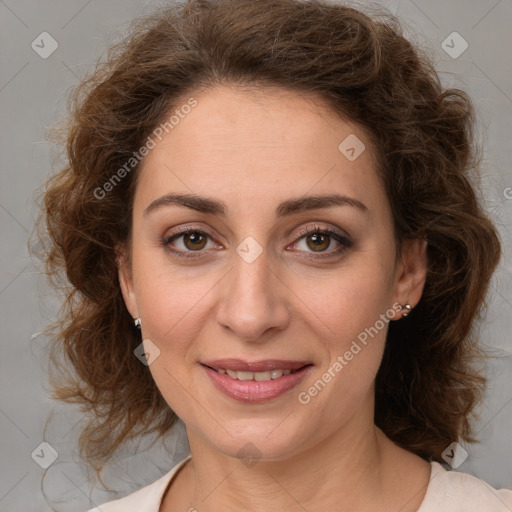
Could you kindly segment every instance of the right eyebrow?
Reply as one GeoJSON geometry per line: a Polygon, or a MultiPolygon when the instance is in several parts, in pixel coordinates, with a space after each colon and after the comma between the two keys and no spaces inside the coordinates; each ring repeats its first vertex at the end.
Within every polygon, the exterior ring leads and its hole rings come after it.
{"type": "Polygon", "coordinates": [[[156,210],[165,206],[174,205],[180,205],[203,213],[226,216],[228,211],[226,204],[220,201],[198,196],[193,194],[167,194],[153,201],[144,211],[143,215],[146,216],[156,210]]]}

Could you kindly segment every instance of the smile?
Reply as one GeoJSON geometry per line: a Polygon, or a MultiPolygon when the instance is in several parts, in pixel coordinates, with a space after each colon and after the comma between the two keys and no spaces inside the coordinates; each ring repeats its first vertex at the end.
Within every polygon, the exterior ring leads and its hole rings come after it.
{"type": "Polygon", "coordinates": [[[276,369],[268,371],[259,372],[239,371],[234,371],[229,369],[219,368],[212,368],[216,371],[221,374],[227,374],[230,378],[235,379],[242,381],[249,381],[253,380],[261,382],[268,381],[280,378],[284,375],[288,375],[294,373],[299,370],[284,369],[286,370],[276,369]]]}
{"type": "Polygon", "coordinates": [[[279,397],[297,386],[313,368],[312,363],[301,361],[271,361],[271,360],[249,363],[238,360],[224,360],[224,362],[217,361],[215,365],[202,363],[201,365],[216,389],[230,398],[238,401],[255,403],[269,401],[279,397]]]}

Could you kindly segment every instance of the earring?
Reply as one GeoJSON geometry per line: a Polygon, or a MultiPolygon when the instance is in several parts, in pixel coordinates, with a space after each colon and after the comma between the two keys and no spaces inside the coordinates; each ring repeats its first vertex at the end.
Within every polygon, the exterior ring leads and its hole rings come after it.
{"type": "Polygon", "coordinates": [[[135,319],[134,320],[134,324],[136,328],[140,330],[141,328],[141,321],[140,317],[135,319]]]}
{"type": "Polygon", "coordinates": [[[409,304],[401,305],[400,303],[399,307],[400,311],[401,311],[405,309],[405,311],[401,313],[403,318],[407,317],[410,312],[412,309],[410,305],[409,304]]]}

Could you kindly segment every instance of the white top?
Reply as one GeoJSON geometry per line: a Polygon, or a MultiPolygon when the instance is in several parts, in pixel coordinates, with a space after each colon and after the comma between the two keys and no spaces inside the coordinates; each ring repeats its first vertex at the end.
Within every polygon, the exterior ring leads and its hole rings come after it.
{"type": "MultiPolygon", "coordinates": [[[[505,489],[497,490],[492,487],[483,480],[468,474],[447,470],[440,464],[436,462],[431,462],[431,472],[430,481],[423,501],[417,512],[512,512],[512,490],[505,489]]],[[[99,507],[90,510],[87,512],[158,512],[166,489],[178,471],[192,456],[189,455],[158,480],[123,498],[105,503],[99,507]]]]}

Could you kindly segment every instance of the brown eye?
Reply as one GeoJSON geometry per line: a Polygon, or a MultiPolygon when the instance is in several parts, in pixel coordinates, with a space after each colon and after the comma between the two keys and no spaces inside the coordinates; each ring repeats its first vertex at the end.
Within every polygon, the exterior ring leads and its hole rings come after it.
{"type": "Polygon", "coordinates": [[[207,240],[206,236],[198,232],[191,232],[183,235],[183,242],[186,248],[192,250],[199,250],[204,248],[206,244],[207,240]]]}
{"type": "Polygon", "coordinates": [[[215,244],[211,235],[205,231],[195,228],[187,228],[178,233],[176,233],[162,239],[162,245],[164,249],[180,256],[198,256],[208,251],[208,249],[215,249],[215,244]],[[193,255],[194,252],[198,254],[193,255]]]}
{"type": "Polygon", "coordinates": [[[330,235],[319,233],[314,233],[307,236],[306,239],[307,246],[315,252],[320,252],[325,250],[329,247],[331,239],[330,235]]]}
{"type": "Polygon", "coordinates": [[[304,257],[309,258],[322,258],[335,257],[340,255],[346,250],[353,246],[352,241],[345,235],[329,228],[320,228],[317,226],[313,228],[308,228],[300,232],[300,237],[292,246],[296,252],[303,253],[304,257]]]}

